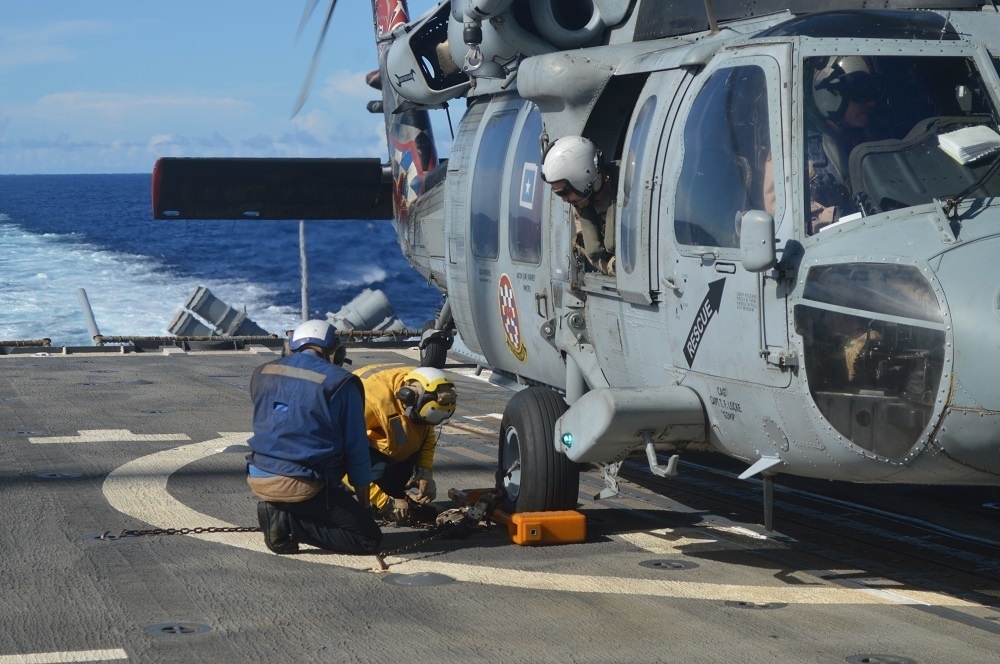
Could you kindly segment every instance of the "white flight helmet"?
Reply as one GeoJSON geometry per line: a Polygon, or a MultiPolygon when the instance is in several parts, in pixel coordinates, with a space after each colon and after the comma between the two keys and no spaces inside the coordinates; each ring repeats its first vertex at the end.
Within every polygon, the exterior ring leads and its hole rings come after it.
{"type": "Polygon", "coordinates": [[[457,402],[457,392],[454,384],[442,370],[428,367],[419,367],[411,370],[404,377],[403,385],[395,395],[406,408],[406,416],[435,426],[449,419],[455,411],[457,402]]]}
{"type": "Polygon", "coordinates": [[[550,183],[565,180],[573,192],[587,199],[601,187],[603,180],[601,172],[602,155],[593,142],[581,136],[565,136],[554,141],[544,155],[542,167],[542,177],[545,182],[550,183]]]}
{"type": "Polygon", "coordinates": [[[301,324],[293,331],[289,341],[289,350],[294,353],[310,347],[316,348],[327,354],[331,362],[339,365],[343,363],[346,353],[344,348],[340,345],[336,335],[336,329],[328,322],[324,320],[310,320],[301,324]]]}
{"type": "Polygon", "coordinates": [[[813,99],[817,109],[823,118],[836,121],[842,118],[851,100],[864,103],[878,98],[881,92],[880,82],[870,59],[864,56],[850,55],[831,57],[825,66],[817,70],[813,78],[813,99]]]}

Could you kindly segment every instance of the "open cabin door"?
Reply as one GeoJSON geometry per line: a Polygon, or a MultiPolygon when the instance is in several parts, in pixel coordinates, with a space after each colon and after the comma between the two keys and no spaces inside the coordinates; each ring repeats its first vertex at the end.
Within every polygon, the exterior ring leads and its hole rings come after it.
{"type": "Polygon", "coordinates": [[[618,291],[625,301],[637,304],[652,304],[662,290],[660,280],[658,235],[659,231],[659,215],[655,214],[657,193],[662,186],[659,175],[664,154],[661,145],[665,146],[670,130],[668,119],[689,83],[690,75],[683,70],[677,69],[651,75],[636,105],[636,112],[628,132],[620,166],[616,237],[616,275],[618,291]]]}

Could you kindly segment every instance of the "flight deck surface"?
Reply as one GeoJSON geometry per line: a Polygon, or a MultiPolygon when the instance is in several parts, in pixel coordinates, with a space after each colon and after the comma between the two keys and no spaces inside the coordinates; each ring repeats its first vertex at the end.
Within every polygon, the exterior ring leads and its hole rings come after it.
{"type": "MultiPolygon", "coordinates": [[[[604,482],[594,469],[581,474],[580,511],[587,516],[587,543],[520,548],[499,527],[458,540],[440,539],[388,559],[390,573],[377,574],[374,556],[343,556],[310,549],[288,557],[269,553],[258,532],[211,532],[102,539],[101,533],[128,530],[255,527],[254,500],[243,478],[251,416],[248,388],[252,369],[278,354],[254,348],[240,351],[55,354],[0,356],[0,489],[3,499],[0,664],[77,661],[195,662],[825,662],[866,661],[976,663],[995,661],[1000,624],[1000,581],[997,514],[976,490],[875,488],[777,480],[774,534],[763,531],[759,485],[736,481],[727,468],[683,456],[679,478],[654,478],[640,460],[626,463],[620,496],[594,502],[604,482]]],[[[490,384],[469,365],[447,364],[461,394],[456,416],[440,429],[435,465],[440,507],[452,507],[446,491],[493,485],[500,416],[511,392],[490,384]]],[[[417,363],[415,349],[356,348],[349,353],[356,367],[377,363],[417,363]]],[[[386,527],[385,549],[417,543],[420,530],[386,527]]]]}

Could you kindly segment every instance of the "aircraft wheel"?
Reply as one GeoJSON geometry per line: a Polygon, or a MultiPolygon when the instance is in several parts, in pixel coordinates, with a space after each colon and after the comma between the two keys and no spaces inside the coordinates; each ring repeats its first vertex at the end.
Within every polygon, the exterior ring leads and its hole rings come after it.
{"type": "MultiPolygon", "coordinates": [[[[443,369],[447,359],[447,352],[451,346],[444,339],[435,338],[428,339],[419,352],[421,367],[430,367],[438,369],[443,369]]],[[[422,329],[422,333],[434,327],[435,322],[433,320],[426,322],[422,329]]]]}
{"type": "Polygon", "coordinates": [[[444,368],[447,358],[448,347],[443,340],[429,340],[420,351],[420,366],[440,369],[444,368]]]}
{"type": "Polygon", "coordinates": [[[511,513],[521,512],[569,510],[576,508],[579,489],[579,466],[554,449],[554,434],[556,421],[568,408],[560,395],[548,388],[530,387],[515,394],[505,409],[500,428],[497,481],[507,492],[504,509],[511,513]]]}

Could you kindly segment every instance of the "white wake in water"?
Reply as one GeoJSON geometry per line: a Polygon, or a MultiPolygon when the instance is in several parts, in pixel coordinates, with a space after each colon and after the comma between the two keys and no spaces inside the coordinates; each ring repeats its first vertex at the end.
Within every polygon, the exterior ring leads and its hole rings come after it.
{"type": "Polygon", "coordinates": [[[257,283],[174,277],[154,258],[100,250],[66,236],[29,234],[0,216],[0,340],[30,340],[51,338],[53,345],[79,346],[92,344],[85,317],[77,296],[79,287],[86,290],[100,333],[105,336],[161,336],[192,290],[198,286],[206,286],[218,297],[237,309],[246,309],[248,317],[266,330],[277,333],[295,326],[300,320],[300,311],[274,304],[274,293],[257,283]]]}

